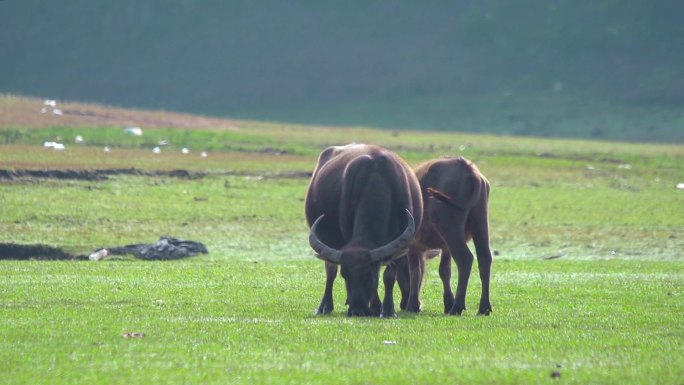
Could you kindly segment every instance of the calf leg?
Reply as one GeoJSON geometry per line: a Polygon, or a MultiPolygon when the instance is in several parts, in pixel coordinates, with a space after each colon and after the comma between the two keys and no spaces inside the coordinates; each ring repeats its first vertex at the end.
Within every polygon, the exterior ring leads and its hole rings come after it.
{"type": "MultiPolygon", "coordinates": [[[[448,253],[443,252],[443,256],[450,254],[456,264],[458,272],[458,277],[456,293],[449,314],[460,315],[466,308],[466,299],[467,287],[471,271],[474,258],[466,243],[466,221],[468,214],[468,210],[454,207],[445,207],[441,209],[432,211],[433,226],[446,247],[448,253]]],[[[446,268],[444,258],[440,266],[440,274],[446,274],[446,268]]],[[[445,285],[445,298],[448,293],[446,293],[446,282],[445,285]]],[[[442,279],[444,283],[444,275],[442,279]]]]}
{"type": "Polygon", "coordinates": [[[489,315],[493,309],[490,300],[490,281],[492,258],[488,245],[485,251],[484,246],[480,247],[476,246],[476,250],[478,262],[479,273],[482,285],[482,292],[479,307],[478,315],[489,315]]]}
{"type": "Polygon", "coordinates": [[[434,226],[443,241],[456,264],[458,271],[458,276],[457,287],[453,305],[448,314],[459,315],[466,309],[466,292],[474,258],[466,243],[465,227],[467,215],[467,211],[458,209],[451,211],[442,211],[436,216],[437,220],[434,226]]]}
{"type": "Polygon", "coordinates": [[[418,250],[411,246],[407,255],[409,268],[410,284],[409,295],[406,307],[406,311],[413,312],[419,312],[421,309],[420,293],[422,286],[425,267],[425,262],[422,251],[418,250]]]}
{"type": "Polygon", "coordinates": [[[492,259],[493,261],[490,245],[486,200],[481,203],[482,207],[475,211],[473,217],[473,229],[472,233],[477,255],[479,273],[482,285],[482,292],[479,307],[478,315],[489,315],[492,310],[492,306],[490,302],[490,282],[492,259]]]}
{"type": "Polygon", "coordinates": [[[324,294],[321,302],[319,307],[316,312],[317,316],[318,315],[330,314],[334,309],[333,302],[333,287],[334,281],[337,275],[338,268],[337,265],[326,261],[325,263],[326,275],[326,282],[324,294]]]}
{"type": "Polygon", "coordinates": [[[393,298],[393,291],[394,285],[396,281],[397,267],[394,262],[387,265],[383,275],[384,289],[385,287],[384,299],[382,305],[382,310],[381,317],[396,317],[397,315],[395,309],[393,298]]]}
{"type": "Polygon", "coordinates": [[[474,258],[467,246],[464,239],[460,239],[449,243],[449,249],[458,268],[458,277],[457,288],[453,306],[448,314],[459,315],[466,309],[466,296],[468,283],[474,258]]]}
{"type": "Polygon", "coordinates": [[[444,312],[449,313],[454,303],[454,295],[451,288],[451,255],[445,246],[442,250],[440,262],[439,271],[440,277],[443,283],[443,292],[444,312]]]}

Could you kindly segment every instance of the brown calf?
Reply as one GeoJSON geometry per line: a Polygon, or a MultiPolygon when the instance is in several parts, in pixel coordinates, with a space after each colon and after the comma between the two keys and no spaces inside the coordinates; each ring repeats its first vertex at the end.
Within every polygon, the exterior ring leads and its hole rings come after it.
{"type": "MultiPolygon", "coordinates": [[[[482,288],[478,314],[489,315],[492,310],[490,299],[490,276],[492,260],[489,237],[488,209],[489,183],[474,164],[465,158],[442,157],[420,165],[414,170],[418,178],[423,192],[424,210],[423,222],[412,243],[406,259],[398,260],[394,266],[397,270],[397,278],[402,294],[401,308],[411,312],[420,312],[421,302],[419,296],[423,281],[425,269],[425,258],[436,256],[435,249],[441,249],[441,259],[439,271],[444,287],[444,313],[460,315],[466,307],[466,292],[474,258],[466,243],[472,238],[476,251],[482,288]],[[451,288],[451,257],[458,267],[458,281],[455,296],[451,288]]],[[[392,286],[392,273],[385,273],[385,287],[392,286]]]]}

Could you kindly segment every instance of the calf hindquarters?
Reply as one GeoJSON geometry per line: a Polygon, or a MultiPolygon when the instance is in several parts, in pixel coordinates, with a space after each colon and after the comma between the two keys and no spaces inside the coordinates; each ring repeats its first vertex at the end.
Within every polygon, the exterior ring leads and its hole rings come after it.
{"type": "Polygon", "coordinates": [[[490,281],[492,258],[489,244],[488,201],[490,187],[485,177],[480,174],[475,165],[462,158],[442,158],[417,167],[416,172],[424,192],[425,215],[423,224],[407,255],[408,261],[409,279],[403,279],[400,273],[398,277],[400,289],[408,285],[409,294],[408,299],[402,298],[402,308],[415,312],[420,311],[421,304],[419,297],[425,270],[426,251],[433,249],[440,249],[442,253],[440,264],[440,274],[444,287],[444,300],[445,312],[452,314],[461,314],[466,307],[465,299],[474,257],[467,245],[467,241],[472,238],[475,245],[482,287],[479,314],[487,315],[491,312],[490,293],[490,281]],[[458,271],[458,282],[455,296],[451,290],[451,267],[450,258],[454,258],[458,271]]]}

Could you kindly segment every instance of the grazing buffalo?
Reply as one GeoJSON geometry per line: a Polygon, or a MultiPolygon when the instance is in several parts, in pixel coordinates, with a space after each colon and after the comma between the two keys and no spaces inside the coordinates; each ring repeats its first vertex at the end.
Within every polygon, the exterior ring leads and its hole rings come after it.
{"type": "Polygon", "coordinates": [[[423,206],[419,183],[413,172],[405,162],[392,152],[374,145],[351,144],[344,146],[329,147],[321,153],[310,183],[305,204],[305,211],[310,230],[310,245],[325,262],[327,279],[324,294],[316,314],[328,314],[333,311],[333,299],[332,290],[339,266],[346,285],[349,316],[367,316],[372,315],[395,316],[391,293],[381,305],[377,292],[380,266],[406,254],[409,245],[422,220],[423,206]]]}
{"type": "Polygon", "coordinates": [[[439,271],[444,287],[444,313],[460,315],[466,307],[466,292],[474,258],[466,242],[472,237],[476,250],[482,289],[478,315],[489,315],[492,310],[490,299],[490,275],[492,260],[489,239],[488,202],[490,187],[487,180],[473,163],[462,157],[443,157],[421,164],[414,170],[422,188],[425,214],[422,223],[410,247],[407,260],[396,261],[395,266],[399,285],[402,290],[402,300],[401,307],[412,312],[420,312],[421,304],[419,297],[424,277],[425,259],[436,256],[435,249],[441,249],[441,258],[439,271]],[[451,260],[452,256],[458,268],[458,283],[455,297],[451,288],[451,260]]]}

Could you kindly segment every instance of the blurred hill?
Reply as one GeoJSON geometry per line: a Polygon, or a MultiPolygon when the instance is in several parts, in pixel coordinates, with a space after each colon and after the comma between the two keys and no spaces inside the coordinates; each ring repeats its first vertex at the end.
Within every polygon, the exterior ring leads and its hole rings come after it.
{"type": "Polygon", "coordinates": [[[71,0],[52,2],[33,0],[0,0],[0,92],[146,108],[179,111],[234,118],[399,128],[451,130],[527,135],[580,137],[684,143],[684,2],[669,0],[598,0],[593,2],[530,0],[383,2],[353,0],[342,2],[264,0],[260,1],[172,0],[131,1],[71,0]]]}

